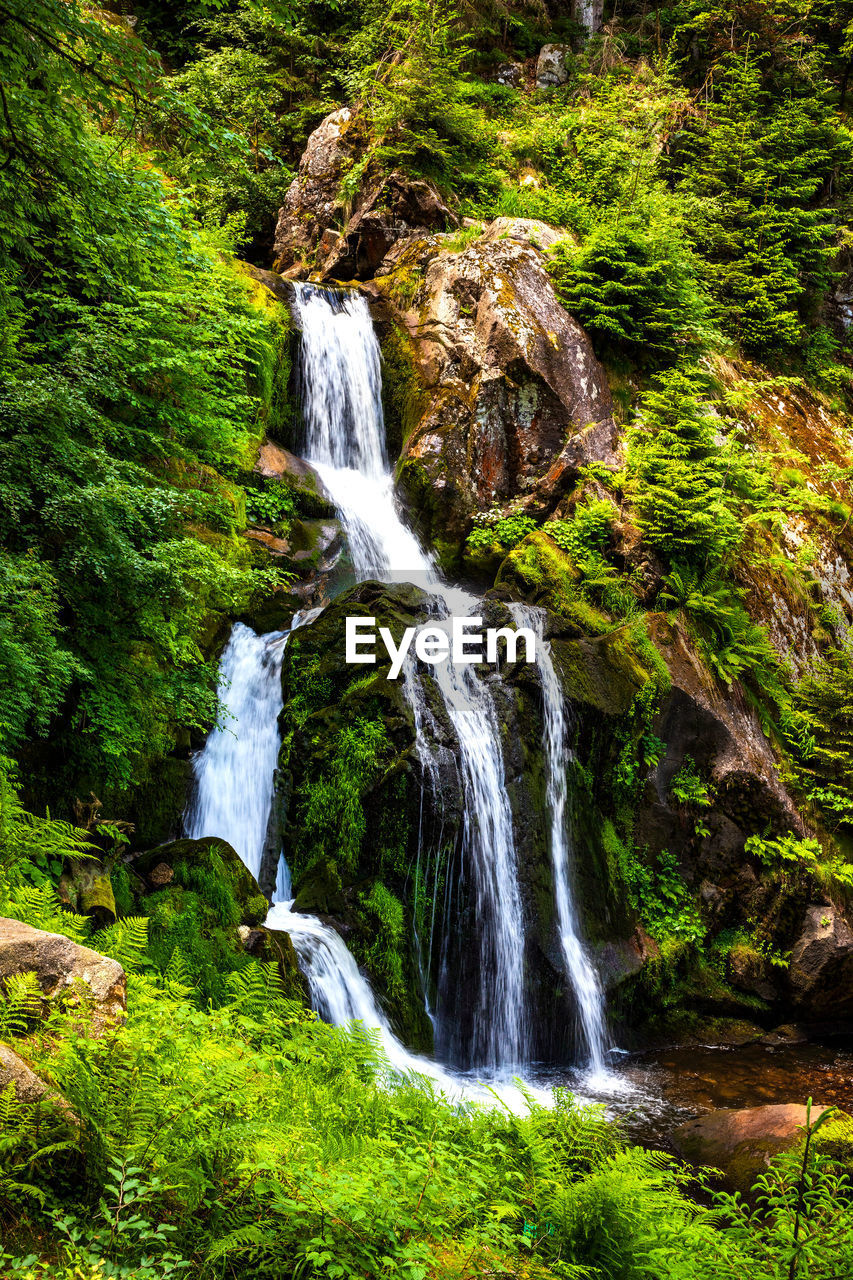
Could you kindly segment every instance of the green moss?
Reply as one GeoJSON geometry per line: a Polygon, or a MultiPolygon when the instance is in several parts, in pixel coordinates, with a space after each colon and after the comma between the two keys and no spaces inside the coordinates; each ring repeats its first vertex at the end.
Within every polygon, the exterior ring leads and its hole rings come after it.
{"type": "MultiPolygon", "coordinates": [[[[429,403],[429,393],[419,375],[411,341],[399,327],[394,327],[382,343],[383,368],[382,395],[388,452],[392,458],[399,456],[422,417],[429,403]]],[[[410,278],[415,285],[420,282],[421,276],[412,274],[410,278]]]]}

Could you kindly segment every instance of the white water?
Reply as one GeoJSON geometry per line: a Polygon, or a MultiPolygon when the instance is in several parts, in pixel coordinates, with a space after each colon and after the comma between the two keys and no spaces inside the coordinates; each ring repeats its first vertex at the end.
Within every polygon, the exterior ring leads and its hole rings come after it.
{"type": "MultiPolygon", "coordinates": [[[[355,291],[340,295],[305,284],[295,286],[302,340],[301,379],[306,436],[305,456],[319,472],[341,515],[357,577],[416,583],[433,593],[439,617],[474,611],[477,599],[443,583],[432,561],[400,517],[394,500],[393,481],[385,453],[381,393],[380,353],[366,300],[355,291]]],[[[481,959],[472,1044],[456,1054],[469,1065],[506,1073],[518,1068],[527,1057],[523,976],[524,924],[518,881],[511,812],[506,785],[498,721],[491,695],[471,667],[445,662],[432,668],[458,740],[465,812],[462,873],[471,878],[481,939],[481,959]]],[[[406,687],[418,715],[419,681],[410,672],[406,687]]]]}
{"type": "MultiPolygon", "coordinates": [[[[477,599],[443,584],[431,560],[398,515],[384,446],[379,351],[365,300],[355,292],[343,296],[297,284],[297,304],[302,331],[302,379],[307,438],[305,451],[338,506],[357,577],[416,582],[431,592],[436,619],[476,611],[477,599]]],[[[476,990],[462,994],[473,1006],[472,1043],[456,1049],[452,1057],[505,1082],[527,1057],[524,988],[524,926],[512,823],[497,716],[490,691],[471,668],[447,662],[431,668],[459,742],[458,767],[465,805],[461,876],[471,889],[480,951],[476,990]]],[[[213,731],[195,766],[196,798],[187,821],[188,835],[220,835],[231,842],[257,877],[267,831],[277,753],[281,657],[289,632],[260,637],[237,623],[222,660],[222,698],[229,721],[213,731]]],[[[281,858],[269,925],[291,933],[316,1010],[336,1025],[356,1018],[377,1032],[393,1070],[429,1075],[448,1096],[491,1097],[498,1093],[513,1106],[523,1101],[508,1083],[488,1092],[407,1051],[393,1034],[368,985],[338,934],[315,918],[291,911],[289,870],[281,858]]],[[[604,1040],[583,1013],[595,1003],[581,999],[582,969],[596,978],[578,937],[569,886],[565,783],[566,732],[559,686],[548,655],[540,666],[546,693],[549,782],[557,905],[567,969],[575,985],[591,1067],[601,1067],[604,1040]],[[558,781],[562,758],[563,791],[558,781]]],[[[438,777],[424,730],[426,694],[413,662],[405,670],[405,686],[415,714],[417,746],[427,776],[438,777]]],[[[441,1006],[430,1014],[441,1024],[441,1006]]],[[[530,616],[539,636],[541,621],[530,616]]]]}
{"type": "Polygon", "coordinates": [[[280,744],[277,721],[281,703],[281,663],[288,632],[276,632],[261,637],[242,623],[235,624],[221,659],[219,677],[220,718],[194,762],[194,796],[185,818],[185,833],[191,838],[218,836],[232,845],[255,878],[259,876],[273,792],[273,781],[280,744]]]}
{"type": "Polygon", "coordinates": [[[544,636],[544,610],[511,603],[510,609],[518,625],[532,628],[537,638],[536,657],[542,686],[545,729],[545,755],[547,767],[547,799],[551,817],[550,843],[559,935],[566,975],[572,987],[577,1003],[579,1027],[589,1068],[594,1080],[605,1076],[606,1029],[604,1014],[604,998],[599,977],[582,940],[571,884],[571,867],[573,856],[568,798],[569,734],[562,688],[553,663],[550,647],[544,636]]]}

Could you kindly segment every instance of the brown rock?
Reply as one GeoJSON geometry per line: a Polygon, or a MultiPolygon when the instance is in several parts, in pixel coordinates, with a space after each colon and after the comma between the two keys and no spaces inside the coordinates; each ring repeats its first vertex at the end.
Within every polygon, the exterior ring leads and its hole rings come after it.
{"type": "MultiPolygon", "coordinates": [[[[744,1109],[715,1110],[677,1127],[671,1135],[677,1149],[689,1163],[720,1169],[734,1189],[746,1194],[756,1179],[766,1168],[773,1157],[797,1145],[803,1136],[807,1107],[800,1104],[777,1104],[744,1109]]],[[[827,1108],[812,1106],[811,1121],[815,1122],[827,1108]]]]}
{"type": "Polygon", "coordinates": [[[400,478],[427,527],[423,531],[450,560],[468,532],[473,514],[524,496],[526,509],[547,515],[571,485],[580,466],[595,461],[617,467],[617,437],[606,378],[585,333],[558,302],[540,252],[516,239],[479,239],[461,252],[442,251],[436,239],[394,247],[366,291],[385,300],[395,321],[406,331],[418,381],[424,389],[422,416],[404,445],[400,478]],[[411,294],[397,285],[418,270],[424,277],[413,306],[411,294]]]}
{"type": "Polygon", "coordinates": [[[291,546],[287,540],[276,535],[269,529],[264,527],[249,527],[244,532],[243,536],[264,546],[273,558],[279,558],[289,556],[291,546]]]}
{"type": "Polygon", "coordinates": [[[6,1045],[0,1043],[0,1094],[13,1084],[17,1101],[27,1105],[33,1105],[45,1102],[60,1112],[65,1120],[75,1127],[79,1127],[80,1121],[65,1099],[50,1088],[48,1084],[32,1071],[28,1064],[6,1045]]]}
{"type": "Polygon", "coordinates": [[[327,116],[310,136],[296,176],[287,193],[276,226],[273,268],[293,279],[308,272],[301,260],[316,256],[322,264],[322,276],[326,279],[369,279],[391,246],[417,229],[443,230],[457,221],[433,184],[396,171],[384,177],[368,166],[357,191],[342,197],[342,183],[365,148],[354,114],[345,107],[327,116]]]}
{"type": "Polygon", "coordinates": [[[321,236],[344,211],[338,194],[344,174],[352,164],[357,150],[357,143],[352,131],[353,115],[349,108],[343,108],[328,115],[310,136],[299,166],[299,170],[285,197],[285,202],[279,214],[274,243],[274,267],[277,272],[285,272],[294,267],[300,259],[312,253],[321,236]]]}
{"type": "Polygon", "coordinates": [[[559,230],[540,220],[501,216],[495,219],[487,226],[482,235],[482,240],[491,241],[511,239],[540,250],[546,250],[569,234],[564,230],[559,230]]]}
{"type": "Polygon", "coordinates": [[[807,908],[801,932],[792,950],[788,977],[795,1004],[812,1018],[829,1016],[850,1017],[853,1013],[853,930],[847,920],[832,906],[812,905],[807,908]]]}
{"type": "Polygon", "coordinates": [[[97,1031],[122,1018],[126,1010],[126,976],[120,964],[62,936],[36,929],[17,920],[0,919],[0,982],[17,973],[34,972],[46,1001],[52,1001],[65,996],[75,1003],[83,999],[92,1003],[92,1026],[97,1031]]]}
{"type": "Polygon", "coordinates": [[[37,1103],[50,1093],[46,1083],[38,1077],[22,1059],[6,1045],[0,1043],[0,1092],[4,1091],[10,1083],[14,1085],[17,1101],[29,1104],[37,1103]]]}
{"type": "Polygon", "coordinates": [[[148,879],[154,887],[159,888],[171,882],[174,877],[173,869],[165,863],[161,862],[155,866],[149,874],[148,879]]]}

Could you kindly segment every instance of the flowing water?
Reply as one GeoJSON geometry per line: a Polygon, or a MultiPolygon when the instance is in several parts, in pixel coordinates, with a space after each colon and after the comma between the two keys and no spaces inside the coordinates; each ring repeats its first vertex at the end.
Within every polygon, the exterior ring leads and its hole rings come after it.
{"type": "Polygon", "coordinates": [[[564,968],[576,999],[581,1036],[589,1068],[594,1078],[604,1074],[607,1039],[604,1012],[604,996],[598,975],[582,939],[572,888],[572,866],[574,854],[568,805],[568,774],[571,758],[569,731],[562,688],[544,632],[545,616],[544,610],[513,603],[510,608],[517,625],[532,628],[537,639],[536,657],[542,688],[544,724],[544,742],[547,771],[547,800],[550,813],[550,843],[556,911],[564,968]]]}
{"type": "MultiPolygon", "coordinates": [[[[456,1066],[505,1080],[528,1061],[524,982],[525,930],[512,821],[498,718],[490,687],[470,666],[447,661],[430,668],[457,739],[456,765],[464,812],[459,881],[447,893],[466,891],[476,929],[474,970],[465,975],[442,966],[432,1015],[439,1055],[456,1066]],[[464,1034],[460,1032],[460,1000],[467,1010],[464,1034]]],[[[478,599],[443,582],[432,561],[399,514],[385,450],[379,349],[365,299],[355,291],[341,292],[297,284],[296,308],[302,335],[300,371],[305,428],[304,455],[318,471],[340,514],[357,579],[413,582],[430,592],[429,611],[437,625],[449,627],[451,613],[476,614],[478,599]]],[[[288,632],[259,637],[238,623],[223,656],[221,697],[227,721],[211,734],[195,765],[196,795],[186,823],[189,836],[220,835],[231,842],[257,877],[266,838],[277,752],[281,659],[288,632]]],[[[408,1053],[393,1035],[367,983],[336,931],[313,918],[291,910],[289,872],[282,858],[269,923],[291,934],[317,1010],[335,1024],[358,1018],[378,1034],[394,1069],[424,1071],[448,1090],[460,1088],[459,1077],[408,1053]]],[[[602,1066],[604,1047],[600,996],[591,964],[579,940],[570,894],[565,787],[567,740],[559,687],[548,655],[539,662],[545,691],[555,885],[566,966],[578,999],[585,1052],[594,1069],[602,1066]]],[[[428,713],[426,692],[413,660],[404,671],[404,686],[414,711],[418,750],[428,785],[437,779],[439,766],[423,729],[428,713]]],[[[433,911],[425,961],[425,974],[430,968],[436,916],[433,911]]]]}
{"type": "Polygon", "coordinates": [[[235,623],[220,662],[219,680],[220,718],[194,762],[194,795],[184,821],[185,833],[191,838],[218,836],[230,843],[257,880],[259,876],[273,792],[273,782],[280,742],[277,719],[281,704],[281,663],[288,632],[277,632],[261,637],[242,623],[235,623]]]}
{"type": "MultiPolygon", "coordinates": [[[[302,335],[300,373],[305,430],[304,455],[316,467],[341,516],[357,578],[412,582],[431,592],[438,626],[453,612],[470,614],[476,609],[477,599],[442,582],[431,559],[401,518],[394,499],[393,480],[385,450],[381,394],[380,352],[366,300],[355,291],[342,293],[303,284],[296,286],[297,311],[302,335]]],[[[525,1062],[526,1040],[523,976],[524,924],[498,720],[491,695],[472,668],[445,662],[432,668],[457,737],[465,813],[461,871],[471,885],[480,929],[481,952],[471,1040],[463,1046],[456,1035],[450,981],[440,993],[434,1021],[439,1045],[457,1065],[509,1072],[525,1062]]],[[[416,675],[410,672],[405,684],[418,716],[424,695],[416,675]]],[[[429,753],[420,741],[425,770],[430,773],[429,753]]]]}

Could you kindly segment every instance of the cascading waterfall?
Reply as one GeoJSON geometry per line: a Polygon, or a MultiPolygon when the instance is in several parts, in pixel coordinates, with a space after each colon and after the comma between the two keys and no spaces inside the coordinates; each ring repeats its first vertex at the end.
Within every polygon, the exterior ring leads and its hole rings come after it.
{"type": "MultiPolygon", "coordinates": [[[[301,380],[305,430],[304,455],[318,471],[341,516],[357,577],[417,583],[435,595],[434,610],[439,619],[476,610],[477,598],[445,584],[411,530],[403,523],[395,503],[392,476],[385,452],[381,392],[380,353],[366,300],[355,291],[343,293],[302,284],[295,286],[301,338],[301,380]]],[[[480,936],[480,961],[471,1044],[460,1046],[439,1005],[435,1012],[439,1042],[459,1064],[506,1071],[523,1063],[527,1054],[523,979],[524,921],[518,881],[511,812],[504,774],[499,726],[492,696],[471,667],[448,662],[432,668],[457,737],[465,813],[461,868],[472,884],[480,936]]],[[[408,679],[405,687],[415,702],[422,696],[416,676],[408,679]]]]}
{"type": "Polygon", "coordinates": [[[545,731],[544,739],[547,773],[547,799],[551,817],[550,844],[559,935],[566,975],[572,987],[577,1003],[579,1027],[589,1067],[594,1077],[605,1071],[606,1033],[603,992],[596,970],[582,941],[571,881],[572,850],[570,817],[568,811],[568,768],[570,761],[569,728],[562,689],[544,633],[545,614],[543,610],[519,604],[511,604],[510,609],[518,626],[531,627],[537,638],[536,655],[542,688],[545,731]]]}
{"type": "MultiPolygon", "coordinates": [[[[443,966],[433,1018],[437,1043],[449,1061],[503,1075],[523,1065],[528,1055],[524,984],[525,932],[512,821],[497,712],[490,688],[470,666],[446,662],[430,669],[455,733],[464,812],[459,887],[448,882],[444,914],[449,917],[449,896],[464,887],[470,896],[478,949],[476,973],[464,977],[469,1026],[463,1044],[456,1025],[454,1000],[463,980],[443,966]]],[[[398,513],[384,442],[379,348],[363,296],[301,284],[294,286],[302,338],[301,375],[306,438],[303,452],[319,473],[341,516],[357,578],[418,583],[430,593],[434,623],[449,626],[450,614],[475,614],[477,598],[443,583],[433,563],[398,513]]],[[[219,835],[230,841],[256,877],[260,869],[272,800],[272,785],[279,743],[277,719],[281,705],[280,666],[289,631],[260,637],[236,623],[221,663],[221,697],[227,722],[213,731],[195,763],[196,796],[185,821],[189,836],[219,835]]],[[[338,934],[318,919],[291,911],[289,872],[282,858],[269,923],[290,933],[309,984],[314,1008],[334,1024],[357,1018],[377,1032],[393,1069],[429,1074],[450,1094],[462,1086],[437,1065],[411,1055],[393,1035],[369,987],[338,934]]],[[[566,969],[576,993],[586,1051],[593,1069],[603,1064],[604,1038],[601,993],[594,970],[580,940],[570,889],[565,780],[568,746],[561,690],[542,636],[542,613],[517,607],[516,621],[537,631],[545,705],[555,889],[566,969]]],[[[418,750],[426,777],[436,783],[439,770],[424,728],[428,714],[426,692],[413,660],[405,667],[405,689],[414,711],[418,750]]],[[[435,919],[433,907],[426,968],[430,968],[435,919]]],[[[293,627],[310,619],[296,616],[293,627]]]]}
{"type": "Polygon", "coordinates": [[[209,735],[204,749],[194,760],[194,794],[184,821],[185,832],[191,839],[217,835],[231,844],[255,878],[259,876],[273,792],[273,781],[280,741],[276,719],[281,705],[281,663],[288,632],[275,632],[261,637],[242,623],[236,623],[222,656],[219,672],[220,721],[209,735]]]}

